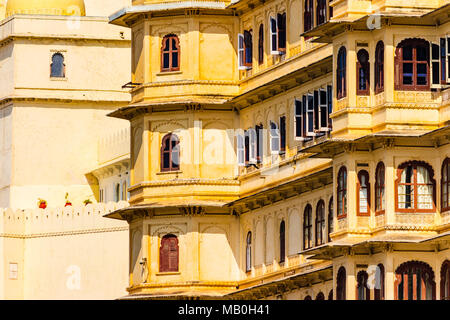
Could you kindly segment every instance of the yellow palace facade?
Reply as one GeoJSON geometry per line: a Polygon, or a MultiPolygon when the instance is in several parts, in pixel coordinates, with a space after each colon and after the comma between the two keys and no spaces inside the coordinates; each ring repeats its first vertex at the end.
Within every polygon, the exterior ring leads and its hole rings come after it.
{"type": "Polygon", "coordinates": [[[110,17],[110,23],[132,29],[131,103],[112,112],[110,116],[129,120],[131,128],[130,206],[110,213],[108,217],[127,221],[130,227],[129,283],[127,299],[219,298],[223,299],[418,300],[450,298],[450,129],[448,125],[450,118],[450,3],[443,0],[237,0],[232,2],[136,0],[110,17]]]}

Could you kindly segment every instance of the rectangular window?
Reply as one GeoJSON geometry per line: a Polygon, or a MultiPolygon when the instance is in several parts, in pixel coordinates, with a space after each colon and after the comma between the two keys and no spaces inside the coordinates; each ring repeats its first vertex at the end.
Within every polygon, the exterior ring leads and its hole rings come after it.
{"type": "Polygon", "coordinates": [[[256,148],[257,143],[257,139],[256,130],[252,128],[250,128],[247,130],[249,137],[249,163],[253,163],[256,164],[257,160],[257,146],[256,148]]]}
{"type": "Polygon", "coordinates": [[[279,54],[278,47],[278,43],[277,30],[278,28],[276,19],[272,17],[270,17],[269,26],[270,24],[270,30],[271,50],[271,54],[279,54]]]}
{"type": "Polygon", "coordinates": [[[307,136],[314,136],[314,95],[312,94],[307,94],[307,98],[306,117],[306,132],[307,136]]]}
{"type": "Polygon", "coordinates": [[[237,143],[237,150],[238,166],[245,166],[245,136],[242,134],[238,134],[236,135],[237,143]]]}
{"type": "Polygon", "coordinates": [[[445,84],[447,83],[446,70],[446,40],[445,38],[441,38],[440,41],[440,46],[441,64],[441,84],[445,84]]]}
{"type": "Polygon", "coordinates": [[[272,122],[270,124],[270,139],[271,153],[274,154],[279,154],[280,150],[280,132],[278,127],[276,123],[272,122]]]}
{"type": "Polygon", "coordinates": [[[245,156],[245,163],[246,165],[249,161],[250,151],[250,146],[249,135],[247,131],[244,131],[244,138],[245,156]]]}
{"type": "Polygon", "coordinates": [[[322,131],[327,131],[329,130],[328,125],[328,108],[327,91],[324,89],[320,89],[319,92],[319,114],[320,112],[319,120],[320,126],[319,130],[322,131]]]}
{"type": "Polygon", "coordinates": [[[244,35],[242,34],[238,34],[238,56],[239,66],[239,70],[246,70],[247,68],[245,65],[245,56],[244,39],[244,35]]]}
{"type": "Polygon", "coordinates": [[[447,37],[446,46],[446,56],[447,76],[446,82],[449,83],[450,81],[450,37],[447,37]]]}
{"type": "Polygon", "coordinates": [[[280,14],[277,14],[277,26],[278,44],[278,48],[277,48],[280,53],[285,53],[286,51],[286,13],[281,13],[283,14],[278,13],[280,14]]]}
{"type": "Polygon", "coordinates": [[[303,125],[303,114],[302,101],[296,99],[295,102],[295,115],[294,119],[295,125],[295,139],[298,140],[302,140],[304,136],[303,125]]]}
{"type": "Polygon", "coordinates": [[[440,46],[435,44],[431,44],[431,69],[432,83],[431,87],[434,88],[439,88],[440,86],[441,79],[440,72],[440,46]]]}
{"type": "Polygon", "coordinates": [[[281,116],[280,119],[280,150],[281,152],[285,152],[286,150],[286,118],[285,116],[281,116]]]}
{"type": "Polygon", "coordinates": [[[333,110],[333,97],[332,86],[328,85],[330,86],[327,86],[327,96],[328,114],[328,126],[331,131],[332,128],[332,121],[330,115],[332,114],[333,110]]]}
{"type": "Polygon", "coordinates": [[[307,135],[307,96],[305,95],[303,95],[302,100],[302,129],[303,137],[306,137],[307,135]]]}
{"type": "Polygon", "coordinates": [[[319,92],[318,90],[314,90],[314,132],[316,132],[318,131],[320,126],[319,111],[319,92]]]}
{"type": "Polygon", "coordinates": [[[257,147],[256,154],[257,162],[260,163],[262,162],[263,146],[263,126],[262,124],[260,125],[255,126],[256,134],[256,140],[257,138],[256,145],[256,149],[257,147]]]}

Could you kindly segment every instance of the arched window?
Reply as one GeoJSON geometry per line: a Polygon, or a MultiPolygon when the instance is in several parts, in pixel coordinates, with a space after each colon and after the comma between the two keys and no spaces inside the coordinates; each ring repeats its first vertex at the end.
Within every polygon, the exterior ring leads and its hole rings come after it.
{"type": "Polygon", "coordinates": [[[441,280],[440,284],[441,292],[441,300],[450,300],[450,260],[445,260],[441,267],[441,280]]]}
{"type": "Polygon", "coordinates": [[[435,290],[434,273],[431,267],[427,263],[416,261],[410,261],[400,265],[396,270],[395,291],[395,300],[435,300],[435,290]]]}
{"type": "Polygon", "coordinates": [[[384,45],[383,41],[379,41],[377,44],[375,54],[375,95],[384,91],[384,45]]]}
{"type": "Polygon", "coordinates": [[[306,300],[312,300],[311,296],[309,295],[308,295],[303,299],[306,300]]]}
{"type": "Polygon", "coordinates": [[[326,0],[317,0],[317,10],[316,15],[317,15],[316,19],[317,23],[318,26],[326,22],[327,20],[327,5],[326,0]]]}
{"type": "Polygon", "coordinates": [[[312,246],[312,205],[308,204],[305,209],[303,219],[303,247],[305,250],[311,248],[312,246]]]}
{"type": "Polygon", "coordinates": [[[370,300],[370,290],[367,283],[368,281],[368,275],[366,271],[359,271],[357,275],[357,300],[370,300]]]}
{"type": "Polygon", "coordinates": [[[252,233],[250,232],[247,233],[246,244],[246,272],[250,272],[252,267],[251,262],[251,245],[252,241],[251,236],[252,238],[252,233]]]}
{"type": "Polygon", "coordinates": [[[370,190],[369,175],[366,170],[362,170],[358,172],[357,192],[357,214],[361,216],[366,216],[370,215],[370,190]]]}
{"type": "Polygon", "coordinates": [[[370,95],[370,72],[369,53],[364,49],[360,49],[357,54],[357,84],[357,95],[370,95]]]}
{"type": "Polygon", "coordinates": [[[244,66],[248,67],[252,67],[252,62],[253,54],[252,56],[253,47],[252,34],[252,30],[247,31],[246,29],[244,32],[244,57],[245,55],[244,62],[244,66]]]}
{"type": "Polygon", "coordinates": [[[338,218],[342,218],[346,217],[347,213],[347,171],[346,167],[341,167],[338,173],[337,188],[337,216],[338,218]]]}
{"type": "Polygon", "coordinates": [[[328,295],[328,300],[333,300],[333,290],[331,289],[328,295]]]}
{"type": "Polygon", "coordinates": [[[323,293],[321,292],[320,291],[317,295],[315,300],[325,300],[325,297],[323,293]]]}
{"type": "Polygon", "coordinates": [[[55,53],[52,57],[51,70],[51,75],[49,76],[53,77],[64,78],[65,76],[65,69],[64,58],[63,54],[59,53],[55,53]]]}
{"type": "Polygon", "coordinates": [[[442,212],[450,210],[450,158],[446,158],[443,163],[442,167],[441,180],[441,210],[442,212]]]}
{"type": "Polygon", "coordinates": [[[180,49],[179,40],[177,36],[173,34],[169,34],[171,35],[167,35],[163,38],[161,50],[161,71],[180,71],[180,49]]]}
{"type": "Polygon", "coordinates": [[[305,0],[304,4],[304,32],[306,32],[312,29],[313,28],[314,18],[314,11],[313,0],[305,0]]]}
{"type": "Polygon", "coordinates": [[[383,264],[378,264],[377,267],[375,276],[375,280],[374,299],[377,300],[384,300],[385,298],[385,270],[383,264]]]}
{"type": "Polygon", "coordinates": [[[333,201],[333,197],[330,198],[328,209],[328,242],[331,242],[331,239],[330,234],[334,232],[334,209],[333,211],[334,206],[333,201]]]}
{"type": "Polygon", "coordinates": [[[376,214],[384,214],[385,210],[385,167],[383,162],[379,162],[376,169],[375,178],[376,176],[375,185],[375,208],[376,214]]]}
{"type": "Polygon", "coordinates": [[[434,173],[432,168],[427,163],[420,161],[410,161],[400,165],[397,171],[396,190],[396,208],[398,212],[435,212],[435,182],[433,178],[434,173]]]}
{"type": "Polygon", "coordinates": [[[336,293],[336,300],[346,300],[346,271],[344,267],[340,267],[337,274],[336,293]]]}
{"type": "Polygon", "coordinates": [[[280,263],[284,263],[285,261],[285,257],[286,253],[285,248],[285,223],[283,219],[280,224],[279,236],[280,254],[280,263]]]}
{"type": "Polygon", "coordinates": [[[337,89],[336,91],[337,95],[337,99],[340,99],[346,97],[346,48],[342,46],[339,50],[337,58],[337,72],[336,85],[337,89]]]}
{"type": "Polygon", "coordinates": [[[321,245],[325,243],[325,204],[323,200],[320,200],[317,205],[316,210],[316,245],[321,245]]]}
{"type": "Polygon", "coordinates": [[[258,63],[261,64],[264,62],[264,28],[263,24],[260,24],[259,29],[258,48],[258,63]]]}
{"type": "Polygon", "coordinates": [[[163,137],[161,147],[161,172],[175,171],[179,170],[180,166],[180,152],[179,139],[175,134],[169,133],[163,137]]]}
{"type": "Polygon", "coordinates": [[[159,272],[178,272],[179,268],[179,252],[178,239],[174,234],[170,234],[165,236],[161,239],[160,252],[160,259],[159,272]]]}
{"type": "Polygon", "coordinates": [[[430,72],[429,55],[430,53],[429,42],[421,39],[408,39],[403,41],[397,46],[395,60],[395,82],[396,90],[414,90],[412,91],[426,90],[430,90],[430,72]]]}

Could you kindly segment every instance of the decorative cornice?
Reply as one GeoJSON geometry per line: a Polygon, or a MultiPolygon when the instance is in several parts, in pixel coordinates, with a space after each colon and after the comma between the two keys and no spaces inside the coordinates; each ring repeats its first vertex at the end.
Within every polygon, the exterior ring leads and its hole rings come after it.
{"type": "Polygon", "coordinates": [[[97,229],[77,230],[58,232],[45,233],[27,234],[23,235],[23,234],[0,233],[0,238],[6,238],[27,239],[36,238],[51,237],[55,237],[71,235],[91,234],[98,233],[128,231],[129,229],[128,225],[124,227],[101,228],[97,229]]]}
{"type": "Polygon", "coordinates": [[[157,181],[148,181],[140,183],[132,186],[127,190],[132,191],[138,189],[138,188],[149,187],[173,186],[178,185],[225,185],[240,186],[240,180],[222,179],[197,179],[194,178],[190,179],[177,179],[157,181]]]}

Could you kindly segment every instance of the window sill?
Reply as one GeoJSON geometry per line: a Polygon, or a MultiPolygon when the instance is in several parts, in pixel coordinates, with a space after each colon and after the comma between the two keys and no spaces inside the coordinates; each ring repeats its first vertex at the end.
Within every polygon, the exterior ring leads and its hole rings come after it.
{"type": "Polygon", "coordinates": [[[182,71],[162,71],[156,74],[158,76],[173,75],[182,74],[182,71]]]}
{"type": "Polygon", "coordinates": [[[179,175],[177,174],[181,174],[184,172],[180,171],[164,171],[160,172],[157,172],[156,175],[164,175],[175,174],[179,175]]]}
{"type": "Polygon", "coordinates": [[[166,276],[177,275],[181,275],[181,272],[177,271],[178,272],[160,272],[156,273],[156,276],[166,276]]]}
{"type": "Polygon", "coordinates": [[[50,77],[50,81],[67,81],[68,79],[69,78],[63,77],[50,77]]]}

